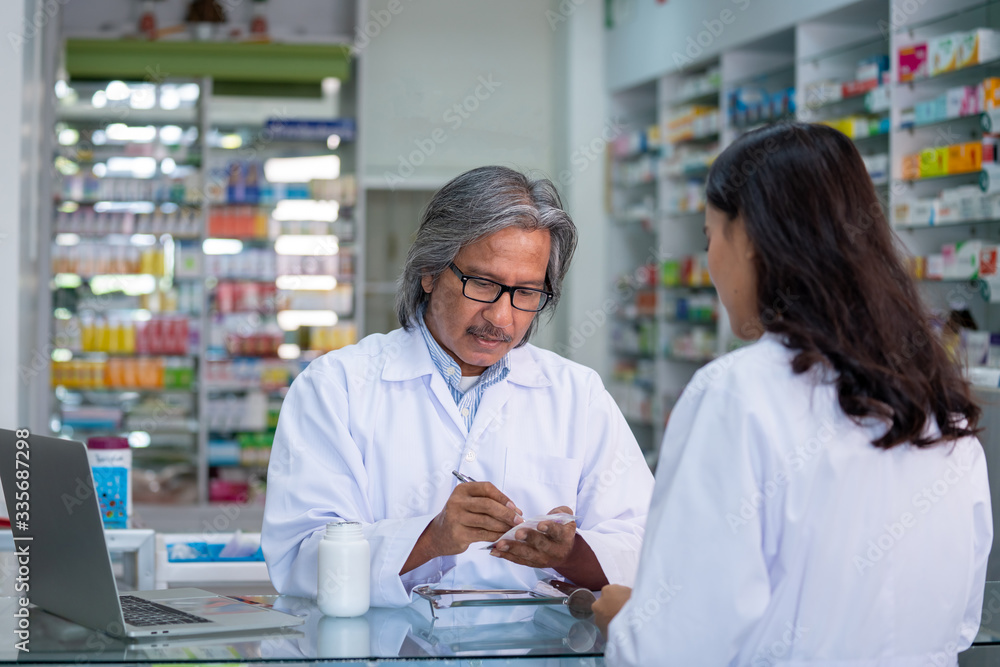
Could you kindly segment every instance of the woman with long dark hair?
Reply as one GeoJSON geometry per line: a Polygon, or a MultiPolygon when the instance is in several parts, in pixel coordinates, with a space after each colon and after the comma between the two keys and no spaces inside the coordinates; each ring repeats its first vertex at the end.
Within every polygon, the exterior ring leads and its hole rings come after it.
{"type": "Polygon", "coordinates": [[[911,664],[956,664],[956,654],[970,645],[979,627],[987,560],[992,543],[992,516],[984,455],[976,434],[980,412],[966,382],[930,328],[925,310],[856,148],[846,136],[826,126],[794,123],[771,126],[742,136],[716,160],[708,176],[706,226],[709,270],[737,337],[758,342],[721,357],[698,372],[675,406],[664,438],[635,590],[609,586],[594,609],[608,639],[606,655],[609,665],[911,664]]]}

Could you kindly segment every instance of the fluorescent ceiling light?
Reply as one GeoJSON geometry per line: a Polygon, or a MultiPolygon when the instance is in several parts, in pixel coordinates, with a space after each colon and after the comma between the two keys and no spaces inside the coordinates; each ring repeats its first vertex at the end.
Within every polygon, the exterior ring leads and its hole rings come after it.
{"type": "Polygon", "coordinates": [[[157,130],[155,126],[128,126],[122,123],[115,123],[107,126],[105,131],[107,138],[113,141],[145,143],[153,141],[157,135],[157,130]]]}
{"type": "Polygon", "coordinates": [[[77,234],[69,233],[60,233],[56,235],[55,243],[60,246],[74,246],[79,244],[80,238],[77,234]]]}
{"type": "Polygon", "coordinates": [[[183,84],[178,87],[178,91],[180,99],[185,102],[194,102],[198,100],[200,93],[199,84],[189,83],[187,84],[183,84]]]}
{"type": "Polygon", "coordinates": [[[335,289],[337,285],[337,281],[335,277],[326,275],[283,275],[276,278],[276,287],[281,290],[329,291],[335,289]]]}
{"type": "Polygon", "coordinates": [[[279,345],[277,351],[278,358],[289,360],[298,359],[301,354],[300,345],[283,343],[279,345]]]}
{"type": "Polygon", "coordinates": [[[167,125],[160,128],[159,133],[160,141],[164,144],[171,145],[175,145],[179,143],[183,135],[183,129],[176,125],[167,125]]]}
{"type": "Polygon", "coordinates": [[[118,275],[110,274],[108,275],[98,275],[91,278],[90,283],[91,292],[95,295],[101,295],[116,292],[122,292],[127,295],[134,296],[150,294],[156,291],[157,285],[156,279],[153,275],[143,274],[122,274],[118,275]]]}
{"type": "Polygon", "coordinates": [[[228,255],[237,254],[241,252],[243,248],[242,240],[234,239],[210,238],[204,240],[202,248],[205,255],[228,255]]]}
{"type": "Polygon", "coordinates": [[[62,273],[54,275],[53,282],[57,288],[66,289],[75,289],[81,286],[82,280],[78,274],[62,273]]]}
{"type": "Polygon", "coordinates": [[[339,203],[331,200],[304,200],[287,199],[278,201],[275,209],[272,214],[273,219],[279,221],[305,221],[334,222],[339,218],[339,203]]]}
{"type": "Polygon", "coordinates": [[[317,179],[335,179],[339,177],[340,171],[340,158],[334,154],[318,156],[283,158],[271,158],[265,161],[264,167],[266,179],[272,183],[304,183],[317,179]]]}
{"type": "Polygon", "coordinates": [[[341,85],[340,79],[333,77],[326,77],[321,80],[321,89],[326,95],[331,96],[335,95],[340,91],[341,85]]]}
{"type": "Polygon", "coordinates": [[[109,175],[124,175],[136,178],[151,178],[156,174],[157,168],[157,162],[155,158],[151,157],[109,157],[106,163],[109,175]]]}
{"type": "Polygon", "coordinates": [[[58,132],[58,141],[60,145],[67,146],[75,145],[79,139],[79,132],[75,129],[69,127],[58,132]]]}
{"type": "Polygon", "coordinates": [[[171,84],[164,84],[161,89],[160,94],[160,108],[167,110],[175,110],[180,107],[181,101],[180,95],[176,87],[171,84]]]}
{"type": "Polygon", "coordinates": [[[129,212],[137,214],[150,214],[154,212],[155,208],[155,203],[148,201],[135,201],[131,202],[117,201],[102,201],[94,204],[94,211],[99,213],[108,212],[129,212]]]}
{"type": "Polygon", "coordinates": [[[339,251],[338,238],[332,235],[279,235],[275,241],[275,252],[279,255],[324,256],[336,255],[339,251]]]}
{"type": "Polygon", "coordinates": [[[157,99],[155,85],[148,83],[134,84],[130,89],[130,93],[129,106],[135,109],[151,109],[155,107],[157,99]]]}
{"type": "Polygon", "coordinates": [[[152,246],[156,244],[157,240],[155,235],[149,234],[132,234],[128,242],[132,245],[152,246]]]}
{"type": "Polygon", "coordinates": [[[80,169],[79,165],[71,160],[63,156],[57,156],[54,163],[57,170],[64,175],[71,176],[79,173],[80,169]]]}
{"type": "Polygon", "coordinates": [[[278,312],[276,317],[279,327],[286,331],[293,331],[298,329],[303,326],[328,327],[333,326],[339,321],[335,312],[328,310],[285,310],[278,312]]]}
{"type": "Polygon", "coordinates": [[[130,90],[127,84],[120,80],[110,81],[107,87],[106,92],[107,99],[113,101],[121,101],[129,98],[130,94],[130,90]]]}

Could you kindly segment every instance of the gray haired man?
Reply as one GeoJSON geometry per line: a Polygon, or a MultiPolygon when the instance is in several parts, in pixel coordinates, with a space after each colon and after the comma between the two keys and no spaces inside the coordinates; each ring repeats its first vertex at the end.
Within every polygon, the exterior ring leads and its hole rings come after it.
{"type": "Polygon", "coordinates": [[[293,383],[282,409],[269,470],[262,544],[273,583],[284,594],[316,596],[316,549],[327,521],[361,521],[372,550],[372,605],[403,606],[415,585],[433,583],[451,587],[532,588],[539,579],[557,575],[595,590],[610,582],[628,584],[634,577],[653,480],[629,428],[595,372],[527,343],[541,312],[554,310],[576,243],[576,229],[549,180],[532,180],[515,170],[493,166],[472,170],[445,184],[428,205],[399,282],[397,312],[402,328],[385,335],[377,334],[314,361],[293,383]]]}

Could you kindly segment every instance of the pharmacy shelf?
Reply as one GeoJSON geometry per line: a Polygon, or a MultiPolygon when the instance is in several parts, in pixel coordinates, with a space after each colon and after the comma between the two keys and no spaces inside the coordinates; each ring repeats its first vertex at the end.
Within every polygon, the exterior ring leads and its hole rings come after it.
{"type": "MultiPolygon", "coordinates": [[[[132,321],[183,314],[198,333],[198,343],[184,355],[147,354],[72,349],[73,359],[95,373],[104,362],[152,359],[194,370],[191,386],[49,386],[44,399],[56,424],[66,412],[64,433],[80,437],[110,433],[127,435],[149,417],[159,420],[146,448],[134,450],[136,465],[156,470],[182,463],[184,476],[192,483],[184,497],[198,508],[210,507],[213,473],[208,456],[210,400],[243,400],[254,392],[262,392],[269,404],[280,402],[301,365],[288,361],[288,381],[207,382],[208,364],[220,360],[238,364],[279,361],[274,355],[255,357],[206,356],[216,317],[210,307],[218,281],[275,285],[275,276],[251,272],[212,273],[199,245],[207,236],[209,216],[224,206],[251,206],[270,218],[277,202],[227,202],[230,182],[211,170],[248,159],[248,151],[228,150],[216,145],[218,136],[238,130],[254,140],[261,135],[265,116],[280,105],[248,102],[240,113],[259,114],[262,120],[234,123],[220,115],[227,102],[214,95],[211,79],[197,79],[200,90],[195,106],[176,110],[122,108],[110,103],[101,109],[82,102],[72,109],[56,104],[54,133],[49,143],[53,160],[65,168],[70,161],[85,179],[52,184],[46,234],[51,237],[53,264],[87,269],[105,264],[79,264],[80,260],[108,262],[116,267],[135,260],[130,249],[119,258],[117,248],[157,248],[166,264],[177,263],[163,271],[123,274],[129,276],[152,276],[158,293],[198,299],[181,313],[141,308],[150,303],[144,296],[90,295],[89,286],[95,277],[109,274],[103,271],[78,275],[82,288],[59,288],[49,329],[66,328],[66,313],[75,318],[82,312],[114,320],[132,321]],[[153,158],[159,167],[165,158],[174,161],[175,173],[143,179],[108,174],[115,184],[93,185],[92,167],[116,158],[153,158]],[[117,122],[130,127],[178,125],[186,138],[179,144],[92,141],[94,132],[117,122]],[[127,203],[151,210],[151,215],[122,211],[95,211],[99,204],[127,203]],[[165,188],[189,186],[194,179],[203,184],[196,197],[175,194],[165,188]],[[144,412],[155,403],[182,410],[164,417],[144,412]],[[121,419],[102,419],[101,409],[117,411],[121,419]],[[99,419],[85,429],[89,407],[99,419]],[[72,243],[89,248],[76,255],[72,243]],[[61,145],[58,139],[78,141],[77,145],[61,145]],[[145,246],[151,234],[158,239],[153,246],[145,246]],[[121,196],[133,189],[141,196],[121,196]],[[260,109],[245,111],[255,103],[260,109]]],[[[350,299],[350,312],[358,308],[354,255],[363,253],[363,191],[353,173],[361,147],[352,133],[332,152],[325,141],[278,138],[254,146],[262,191],[265,186],[263,162],[270,157],[339,154],[345,169],[340,184],[314,184],[345,193],[337,222],[323,227],[339,237],[344,273],[335,277],[349,292],[338,292],[337,300],[350,299]]],[[[257,326],[250,316],[261,316],[261,322],[273,327],[274,313],[245,310],[232,316],[247,319],[245,326],[257,326]]],[[[316,100],[318,115],[302,121],[303,127],[338,106],[335,99],[316,100]]],[[[245,250],[272,248],[274,238],[242,238],[245,250]]],[[[80,89],[81,102],[107,82],[69,82],[80,89]]],[[[305,184],[288,184],[289,196],[301,198],[309,194],[305,184]]],[[[308,336],[294,336],[296,344],[306,338],[320,345],[331,345],[329,337],[314,338],[315,330],[308,336]]],[[[345,328],[359,326],[349,314],[340,320],[345,328]]],[[[349,100],[355,93],[353,80],[343,83],[349,100]]],[[[293,222],[271,223],[285,230],[300,224],[293,222]]],[[[302,359],[310,359],[321,351],[302,350],[302,359]]],[[[295,100],[296,109],[306,109],[310,103],[295,100]]],[[[300,229],[320,228],[306,221],[300,229]]],[[[51,170],[55,179],[62,179],[57,170],[51,170]]]]}
{"type": "Polygon", "coordinates": [[[898,88],[905,88],[913,91],[973,84],[1000,70],[1000,59],[995,59],[987,62],[942,73],[932,76],[922,77],[906,82],[898,82],[894,85],[898,88]]]}

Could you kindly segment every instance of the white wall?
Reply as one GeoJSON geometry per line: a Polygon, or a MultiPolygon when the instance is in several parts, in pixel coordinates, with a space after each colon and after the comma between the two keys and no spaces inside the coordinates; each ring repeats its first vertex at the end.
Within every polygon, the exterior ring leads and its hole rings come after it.
{"type": "Polygon", "coordinates": [[[554,73],[556,35],[545,16],[550,4],[536,0],[437,0],[428,3],[409,0],[369,0],[367,12],[358,20],[366,32],[359,44],[364,62],[365,170],[371,182],[385,184],[387,172],[391,186],[404,188],[421,187],[433,188],[465,170],[491,163],[552,173],[555,126],[554,101],[558,93],[554,73]]]}
{"type": "MultiPolygon", "coordinates": [[[[354,2],[342,0],[270,0],[265,4],[270,34],[278,40],[301,42],[321,42],[337,39],[341,41],[350,37],[350,28],[354,19],[354,2]]],[[[132,0],[59,0],[65,32],[70,36],[108,39],[135,33],[144,3],[132,0]]],[[[228,23],[221,31],[228,34],[234,31],[246,38],[255,3],[250,0],[221,0],[228,23]]],[[[158,0],[152,4],[159,30],[183,25],[190,0],[158,0]]]]}
{"type": "Polygon", "coordinates": [[[616,9],[615,25],[607,34],[607,76],[610,90],[619,90],[648,81],[678,69],[678,64],[690,57],[696,60],[709,58],[723,50],[784,29],[802,21],[854,3],[854,0],[675,0],[663,4],[649,0],[615,0],[611,3],[616,9]]]}
{"type": "Polygon", "coordinates": [[[618,131],[614,123],[610,121],[605,95],[602,4],[591,0],[577,5],[562,3],[556,7],[557,17],[567,19],[556,24],[562,38],[562,57],[565,81],[561,87],[565,117],[564,143],[558,161],[557,180],[561,183],[566,207],[576,222],[580,236],[577,251],[567,280],[557,351],[596,370],[606,378],[610,368],[607,318],[611,309],[606,307],[610,290],[607,239],[609,231],[604,204],[606,144],[618,131]]]}
{"type": "MultiPolygon", "coordinates": [[[[370,0],[362,11],[355,42],[364,63],[361,68],[363,159],[366,187],[433,191],[461,172],[484,165],[500,164],[555,179],[557,146],[565,129],[560,107],[564,86],[556,75],[560,21],[550,22],[551,2],[534,0],[438,0],[423,3],[410,0],[370,0]]],[[[553,349],[560,333],[560,316],[541,327],[531,342],[553,349]]],[[[375,227],[386,222],[368,215],[365,222],[374,238],[380,236],[375,227]]]]}
{"type": "MultiPolygon", "coordinates": [[[[41,12],[42,4],[36,0],[13,1],[5,12],[0,13],[0,35],[4,36],[0,51],[0,90],[5,91],[5,104],[0,105],[0,126],[8,130],[0,134],[0,196],[4,213],[0,221],[0,285],[0,315],[3,325],[0,329],[0,428],[39,430],[41,423],[29,415],[29,393],[43,381],[48,382],[48,373],[32,372],[29,357],[44,346],[34,334],[38,315],[37,292],[38,209],[41,194],[38,188],[41,116],[41,104],[45,91],[42,76],[43,59],[42,39],[47,29],[52,29],[51,17],[41,12]]],[[[7,516],[6,506],[0,501],[0,516],[7,516]]]]}

